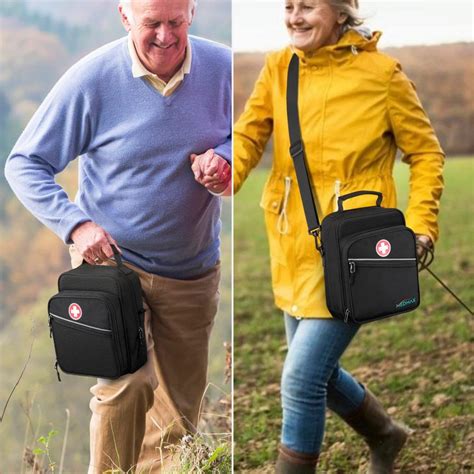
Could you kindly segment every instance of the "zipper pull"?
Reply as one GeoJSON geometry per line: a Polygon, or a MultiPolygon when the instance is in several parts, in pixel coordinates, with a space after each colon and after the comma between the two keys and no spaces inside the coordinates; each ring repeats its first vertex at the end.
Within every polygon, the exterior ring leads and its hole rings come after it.
{"type": "Polygon", "coordinates": [[[61,382],[61,378],[60,375],[58,368],[58,362],[57,359],[54,366],[57,374],[58,381],[61,382]]]}
{"type": "Polygon", "coordinates": [[[344,322],[347,323],[350,315],[350,310],[347,308],[345,311],[345,313],[344,322]]]}
{"type": "Polygon", "coordinates": [[[356,263],[353,261],[349,261],[349,268],[350,277],[349,279],[351,285],[354,281],[356,269],[356,263]]]}

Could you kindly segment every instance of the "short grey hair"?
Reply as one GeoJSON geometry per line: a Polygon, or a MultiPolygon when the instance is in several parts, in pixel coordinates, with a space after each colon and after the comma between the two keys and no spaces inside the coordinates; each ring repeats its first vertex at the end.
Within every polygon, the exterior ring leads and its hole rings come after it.
{"type": "MultiPolygon", "coordinates": [[[[133,15],[132,6],[131,7],[132,0],[119,0],[119,5],[121,5],[130,23],[132,24],[136,23],[133,15]]],[[[189,15],[191,16],[192,11],[196,9],[197,4],[197,0],[189,0],[189,15]]]]}
{"type": "Polygon", "coordinates": [[[358,10],[359,6],[358,0],[328,0],[328,3],[338,12],[346,14],[347,18],[343,25],[350,27],[359,26],[363,24],[364,20],[360,15],[358,10]]]}

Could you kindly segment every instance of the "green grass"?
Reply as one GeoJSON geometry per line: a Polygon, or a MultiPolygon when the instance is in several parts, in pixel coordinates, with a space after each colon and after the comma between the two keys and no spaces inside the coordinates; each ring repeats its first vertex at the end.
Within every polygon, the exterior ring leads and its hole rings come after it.
{"type": "MultiPolygon", "coordinates": [[[[474,469],[473,436],[467,436],[473,430],[474,410],[472,401],[473,347],[473,321],[459,305],[426,271],[420,275],[422,303],[417,310],[402,317],[364,326],[343,357],[342,364],[361,381],[371,387],[394,415],[416,430],[399,459],[397,472],[425,472],[448,473],[470,472],[474,469]]],[[[234,212],[235,265],[234,270],[235,306],[234,327],[235,400],[234,405],[235,471],[272,472],[281,424],[279,381],[286,350],[282,314],[274,305],[271,289],[268,250],[262,211],[258,205],[268,170],[260,169],[253,172],[235,199],[234,212]]],[[[470,307],[474,306],[474,296],[471,283],[474,271],[473,243],[474,223],[472,218],[474,207],[474,159],[448,159],[445,168],[445,188],[440,216],[440,238],[436,248],[436,258],[431,267],[470,307]]],[[[320,465],[321,472],[348,473],[361,471],[367,463],[367,451],[363,442],[335,416],[329,413],[320,465]]],[[[408,189],[409,167],[397,162],[395,170],[400,209],[406,209],[408,189]]]]}

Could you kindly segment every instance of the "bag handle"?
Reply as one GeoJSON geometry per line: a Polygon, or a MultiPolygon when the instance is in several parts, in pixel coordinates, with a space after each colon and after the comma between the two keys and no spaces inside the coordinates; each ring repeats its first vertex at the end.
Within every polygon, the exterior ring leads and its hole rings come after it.
{"type": "Polygon", "coordinates": [[[115,245],[111,244],[111,247],[114,253],[114,258],[116,262],[118,267],[122,267],[123,266],[123,262],[119,251],[118,250],[115,245]]]}
{"type": "MultiPolygon", "coordinates": [[[[123,262],[120,253],[114,244],[110,244],[114,254],[114,258],[116,262],[118,267],[122,268],[126,268],[123,264],[123,262]]],[[[85,259],[83,259],[82,264],[87,264],[87,263],[85,259]]]]}
{"type": "Polygon", "coordinates": [[[363,191],[358,191],[347,194],[339,197],[338,200],[338,212],[342,212],[344,210],[343,207],[343,202],[346,200],[362,195],[376,195],[377,197],[376,206],[380,207],[382,202],[383,196],[381,192],[373,191],[361,190],[363,191]]]}
{"type": "Polygon", "coordinates": [[[298,183],[308,227],[308,232],[315,237],[316,247],[322,257],[323,253],[322,243],[320,239],[320,225],[310,179],[307,168],[305,155],[300,126],[298,110],[298,93],[299,71],[299,58],[295,53],[291,58],[288,70],[287,83],[287,114],[290,143],[290,147],[289,151],[294,163],[298,183]]]}

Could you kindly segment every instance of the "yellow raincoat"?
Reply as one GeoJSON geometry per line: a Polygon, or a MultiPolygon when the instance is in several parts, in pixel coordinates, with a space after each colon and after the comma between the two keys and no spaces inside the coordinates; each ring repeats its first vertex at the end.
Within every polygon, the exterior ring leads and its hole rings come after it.
{"type": "MultiPolygon", "coordinates": [[[[336,44],[324,47],[311,54],[295,50],[300,59],[299,100],[299,114],[307,161],[319,206],[319,219],[336,210],[337,196],[359,190],[374,190],[383,192],[383,207],[397,207],[395,183],[392,174],[397,147],[403,152],[403,161],[410,165],[410,190],[408,207],[405,214],[407,224],[415,233],[429,235],[434,243],[438,236],[437,216],[443,187],[443,152],[413,87],[396,60],[377,51],[376,46],[381,33],[375,32],[369,40],[355,30],[348,30],[336,44]]],[[[314,238],[308,233],[292,159],[289,153],[289,141],[286,111],[286,89],[288,65],[294,50],[288,48],[268,55],[255,87],[242,115],[234,127],[234,190],[238,191],[251,170],[259,161],[266,143],[274,132],[274,153],[272,169],[266,183],[260,204],[264,211],[270,250],[273,288],[276,306],[293,315],[306,318],[332,318],[326,306],[322,260],[315,248],[314,238]]],[[[345,208],[374,205],[374,197],[363,196],[345,202],[345,208]]]]}

